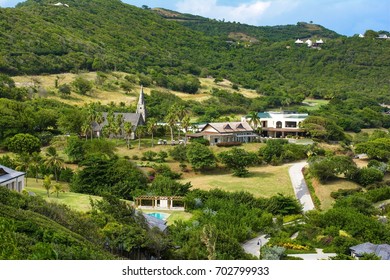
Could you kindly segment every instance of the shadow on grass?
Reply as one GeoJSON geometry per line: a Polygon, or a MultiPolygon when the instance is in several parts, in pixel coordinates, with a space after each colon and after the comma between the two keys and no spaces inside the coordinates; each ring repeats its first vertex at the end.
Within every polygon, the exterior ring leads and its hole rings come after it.
{"type": "Polygon", "coordinates": [[[254,171],[250,171],[248,175],[245,177],[243,178],[258,178],[256,177],[267,178],[274,177],[275,175],[275,174],[268,172],[254,171]]]}

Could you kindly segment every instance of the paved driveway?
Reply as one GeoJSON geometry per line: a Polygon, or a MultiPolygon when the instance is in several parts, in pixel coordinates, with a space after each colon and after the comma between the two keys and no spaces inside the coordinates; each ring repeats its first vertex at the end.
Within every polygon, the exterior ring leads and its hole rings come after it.
{"type": "Polygon", "coordinates": [[[298,163],[291,164],[293,165],[289,168],[289,174],[293,187],[295,194],[297,198],[303,206],[303,210],[304,212],[308,211],[313,210],[315,209],[314,204],[311,197],[302,173],[302,168],[307,165],[307,162],[298,162],[298,163]]]}

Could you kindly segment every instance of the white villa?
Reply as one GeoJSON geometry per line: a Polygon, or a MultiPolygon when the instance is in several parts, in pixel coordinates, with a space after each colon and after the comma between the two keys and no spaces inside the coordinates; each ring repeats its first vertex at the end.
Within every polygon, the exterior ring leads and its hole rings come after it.
{"type": "Polygon", "coordinates": [[[236,122],[214,123],[209,123],[204,126],[200,132],[191,134],[187,134],[187,138],[199,138],[203,137],[209,141],[211,145],[215,145],[219,143],[239,142],[244,143],[253,142],[258,136],[254,131],[252,127],[245,121],[241,122],[236,122]]]}
{"type": "Polygon", "coordinates": [[[19,192],[19,193],[23,191],[24,187],[25,177],[25,173],[23,172],[16,171],[2,165],[0,165],[0,186],[3,186],[9,189],[9,190],[13,190],[19,192]]]}
{"type": "MultiPolygon", "coordinates": [[[[287,136],[304,136],[304,130],[300,128],[300,123],[308,117],[308,113],[299,113],[287,111],[282,112],[261,112],[257,114],[260,120],[261,128],[261,135],[265,137],[279,138],[283,138],[287,136]]],[[[242,119],[247,121],[247,116],[242,119]]]]}

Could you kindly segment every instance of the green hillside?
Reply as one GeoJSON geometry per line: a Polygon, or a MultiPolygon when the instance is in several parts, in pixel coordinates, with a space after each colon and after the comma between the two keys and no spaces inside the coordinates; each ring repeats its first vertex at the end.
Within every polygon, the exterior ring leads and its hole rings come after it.
{"type": "Polygon", "coordinates": [[[133,259],[143,256],[158,255],[166,242],[165,237],[154,229],[149,229],[142,215],[139,215],[125,203],[113,197],[106,197],[101,201],[94,201],[93,210],[87,213],[77,212],[64,205],[46,202],[39,197],[24,195],[10,191],[0,186],[0,260],[22,259],[51,260],[76,260],[80,259],[89,260],[111,260],[119,258],[133,259]]]}
{"type": "Polygon", "coordinates": [[[163,17],[152,10],[141,9],[116,0],[68,1],[70,8],[50,5],[50,1],[29,0],[12,9],[0,9],[1,16],[0,27],[0,71],[9,74],[31,74],[77,72],[81,70],[120,71],[131,73],[143,73],[151,77],[154,82],[163,86],[168,83],[162,80],[168,76],[176,76],[181,79],[181,75],[209,76],[225,78],[246,88],[258,89],[260,93],[269,93],[274,94],[278,91],[298,92],[319,97],[330,96],[336,92],[365,91],[388,91],[390,51],[388,40],[377,40],[341,37],[337,34],[317,25],[302,23],[293,26],[257,27],[235,23],[224,23],[188,15],[183,16],[194,20],[174,21],[163,17]],[[305,46],[298,47],[294,45],[295,38],[313,37],[324,37],[325,44],[320,49],[310,49],[305,46]],[[239,45],[231,41],[249,41],[239,45]]]}
{"type": "Polygon", "coordinates": [[[295,25],[265,26],[253,26],[236,22],[228,22],[196,16],[188,14],[184,14],[160,8],[153,9],[153,11],[169,20],[176,21],[181,24],[194,30],[203,32],[205,34],[211,36],[219,36],[223,38],[241,40],[245,38],[249,41],[253,42],[264,41],[284,41],[296,38],[301,38],[301,39],[314,37],[329,38],[337,38],[342,36],[335,32],[317,24],[312,24],[303,22],[299,22],[295,25]]]}

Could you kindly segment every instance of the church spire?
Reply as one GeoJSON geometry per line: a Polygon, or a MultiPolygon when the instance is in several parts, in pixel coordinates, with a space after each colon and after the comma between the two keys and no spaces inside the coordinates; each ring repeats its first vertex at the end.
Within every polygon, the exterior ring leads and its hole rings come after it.
{"type": "Polygon", "coordinates": [[[141,85],[140,93],[138,102],[137,107],[136,113],[141,114],[142,117],[144,122],[146,123],[147,112],[146,111],[145,101],[143,89],[143,86],[141,85]]]}

